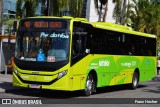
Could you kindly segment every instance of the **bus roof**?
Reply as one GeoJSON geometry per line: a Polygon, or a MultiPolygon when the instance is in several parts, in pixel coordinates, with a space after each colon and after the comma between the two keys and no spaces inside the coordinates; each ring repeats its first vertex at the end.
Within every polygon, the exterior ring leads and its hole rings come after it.
{"type": "Polygon", "coordinates": [[[103,29],[114,31],[125,33],[139,35],[139,36],[143,36],[153,38],[157,38],[155,35],[151,34],[150,34],[139,32],[132,30],[132,28],[125,26],[111,23],[105,22],[89,22],[91,23],[93,27],[103,29]]]}
{"type": "Polygon", "coordinates": [[[125,26],[117,24],[106,22],[87,22],[89,21],[85,18],[76,18],[69,16],[56,17],[54,16],[38,16],[36,17],[27,17],[30,18],[57,18],[66,19],[70,19],[75,21],[79,21],[83,22],[87,24],[91,24],[93,27],[103,29],[114,31],[125,33],[138,35],[141,36],[149,37],[154,38],[158,38],[154,35],[140,32],[138,32],[131,29],[133,28],[125,26]]]}

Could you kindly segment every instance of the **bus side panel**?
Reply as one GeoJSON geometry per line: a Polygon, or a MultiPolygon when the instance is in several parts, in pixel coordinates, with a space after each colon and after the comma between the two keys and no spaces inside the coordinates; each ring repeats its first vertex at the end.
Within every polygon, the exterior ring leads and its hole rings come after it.
{"type": "Polygon", "coordinates": [[[127,56],[118,56],[116,63],[117,63],[118,71],[120,74],[121,75],[117,75],[116,80],[116,85],[123,84],[131,83],[132,81],[133,74],[136,68],[138,68],[140,66],[142,59],[141,57],[127,56]]]}
{"type": "Polygon", "coordinates": [[[90,71],[94,70],[96,72],[97,76],[97,87],[101,87],[108,86],[123,84],[131,83],[132,82],[133,74],[136,68],[138,68],[140,73],[140,81],[146,81],[150,79],[155,76],[155,60],[154,58],[150,58],[138,56],[130,56],[106,55],[97,55],[93,54],[95,55],[89,55],[82,59],[74,65],[72,66],[73,82],[73,86],[72,90],[74,90],[85,89],[86,79],[90,71]]]}
{"type": "Polygon", "coordinates": [[[92,55],[88,55],[76,63],[72,66],[71,67],[70,74],[73,79],[73,85],[72,90],[77,90],[84,89],[85,85],[86,77],[87,77],[87,73],[88,63],[90,62],[91,58],[90,56],[92,55]]]}
{"type": "Polygon", "coordinates": [[[156,72],[156,58],[152,57],[144,57],[144,58],[140,67],[140,81],[146,81],[152,79],[154,76],[155,78],[156,72]]]}
{"type": "Polygon", "coordinates": [[[116,64],[114,60],[114,56],[106,55],[94,55],[94,56],[91,62],[90,62],[88,71],[94,70],[96,71],[98,76],[97,87],[101,87],[105,86],[114,85],[116,83],[116,79],[115,77],[117,73],[118,75],[118,72],[116,64]]]}
{"type": "Polygon", "coordinates": [[[73,82],[73,90],[84,89],[85,87],[87,77],[89,73],[89,72],[94,71],[96,72],[97,76],[97,87],[109,86],[110,85],[115,85],[116,81],[115,75],[117,74],[116,64],[114,60],[113,56],[100,55],[89,55],[87,56],[72,66],[73,82]]]}

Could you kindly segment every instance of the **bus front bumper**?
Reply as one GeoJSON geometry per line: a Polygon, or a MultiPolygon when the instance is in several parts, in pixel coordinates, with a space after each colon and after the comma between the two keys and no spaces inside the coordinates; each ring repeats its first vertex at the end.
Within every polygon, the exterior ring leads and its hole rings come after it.
{"type": "Polygon", "coordinates": [[[75,91],[73,90],[72,89],[72,80],[71,80],[66,76],[63,77],[55,81],[54,83],[45,85],[37,84],[38,83],[34,84],[34,81],[32,85],[32,83],[26,83],[28,82],[25,83],[19,78],[17,74],[16,75],[14,71],[13,74],[13,86],[19,87],[30,88],[42,89],[57,90],[71,91],[75,91]]]}

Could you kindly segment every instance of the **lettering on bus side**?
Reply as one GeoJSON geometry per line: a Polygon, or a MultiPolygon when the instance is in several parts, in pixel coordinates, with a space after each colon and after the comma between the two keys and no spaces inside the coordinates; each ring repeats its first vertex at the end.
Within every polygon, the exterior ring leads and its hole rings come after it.
{"type": "Polygon", "coordinates": [[[136,61],[132,61],[130,62],[125,62],[121,63],[121,66],[130,67],[136,66],[136,61]]]}
{"type": "Polygon", "coordinates": [[[100,60],[99,62],[99,66],[110,66],[110,61],[106,60],[100,60]]]}

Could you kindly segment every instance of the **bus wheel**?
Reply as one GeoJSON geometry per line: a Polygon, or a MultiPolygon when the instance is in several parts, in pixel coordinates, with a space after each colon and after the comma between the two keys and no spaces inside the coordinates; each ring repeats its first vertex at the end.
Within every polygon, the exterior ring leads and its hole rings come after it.
{"type": "Polygon", "coordinates": [[[94,79],[92,74],[89,74],[87,78],[85,87],[84,94],[86,96],[90,96],[95,89],[96,87],[95,83],[95,79],[94,79]]]}
{"type": "Polygon", "coordinates": [[[134,72],[133,78],[132,79],[132,83],[130,84],[130,88],[134,90],[135,89],[139,86],[138,85],[139,79],[138,80],[139,77],[137,72],[134,72]]]}

